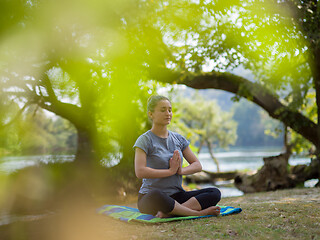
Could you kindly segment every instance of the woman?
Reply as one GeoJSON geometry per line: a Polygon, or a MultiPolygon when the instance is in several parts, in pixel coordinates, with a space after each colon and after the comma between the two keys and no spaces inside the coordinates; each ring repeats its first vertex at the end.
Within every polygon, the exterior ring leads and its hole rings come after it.
{"type": "Polygon", "coordinates": [[[137,177],[143,179],[142,185],[139,191],[138,206],[140,212],[154,215],[158,217],[166,217],[174,215],[185,216],[219,215],[221,208],[215,205],[220,201],[221,195],[220,191],[216,188],[210,188],[186,192],[182,187],[182,175],[189,175],[203,170],[201,164],[189,147],[189,143],[184,137],[177,133],[167,130],[168,123],[170,124],[172,117],[172,109],[170,100],[163,96],[152,96],[148,102],[148,115],[152,122],[152,128],[138,138],[134,146],[135,150],[135,172],[137,177]],[[186,167],[182,167],[182,162],[183,156],[190,164],[186,167]]]}

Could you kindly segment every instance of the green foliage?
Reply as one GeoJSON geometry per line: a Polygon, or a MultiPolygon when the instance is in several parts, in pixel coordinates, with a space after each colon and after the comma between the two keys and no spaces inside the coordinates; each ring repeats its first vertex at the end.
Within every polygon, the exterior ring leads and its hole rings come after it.
{"type": "Polygon", "coordinates": [[[15,121],[10,125],[4,128],[1,133],[3,137],[1,142],[0,147],[4,152],[3,154],[9,155],[36,154],[74,154],[76,150],[76,132],[73,126],[67,121],[61,118],[50,119],[43,110],[39,109],[30,108],[15,121]]]}
{"type": "MultiPolygon", "coordinates": [[[[85,133],[83,139],[79,140],[78,150],[95,152],[101,158],[108,158],[108,153],[116,153],[118,160],[121,155],[124,162],[132,161],[132,145],[139,134],[146,129],[147,118],[145,112],[146,99],[154,92],[155,85],[147,83],[148,78],[147,65],[163,62],[163,55],[158,46],[160,39],[155,40],[157,32],[148,26],[148,18],[142,14],[149,9],[148,5],[143,3],[137,5],[136,1],[128,0],[114,2],[96,0],[92,2],[82,1],[70,1],[66,4],[62,1],[7,1],[1,2],[1,9],[14,9],[18,12],[10,10],[1,17],[1,35],[0,50],[1,54],[0,63],[0,71],[1,75],[0,84],[1,95],[6,97],[25,110],[31,105],[35,105],[52,112],[71,122],[78,132],[85,133]],[[149,55],[157,53],[157,57],[149,55]]],[[[57,140],[62,143],[61,139],[51,138],[47,128],[41,125],[37,126],[31,124],[29,127],[22,126],[13,130],[22,129],[16,134],[26,140],[24,147],[34,139],[37,143],[42,142],[42,147],[48,150],[57,140]]],[[[74,136],[65,137],[63,131],[56,129],[63,139],[69,139],[67,144],[75,144],[74,136]]],[[[11,116],[6,109],[4,117],[13,120],[17,109],[11,116]]],[[[21,119],[19,124],[23,125],[30,121],[21,119]]],[[[14,140],[9,146],[18,146],[14,140]]],[[[33,150],[38,152],[40,145],[33,150]]]]}
{"type": "MultiPolygon", "coordinates": [[[[276,8],[268,1],[248,1],[244,0],[232,1],[188,1],[184,0],[166,1],[135,1],[131,0],[111,1],[94,0],[89,2],[84,0],[56,1],[6,1],[1,1],[0,56],[0,84],[1,96],[13,101],[21,107],[35,104],[68,120],[79,130],[86,132],[93,143],[95,149],[102,157],[107,156],[109,152],[123,152],[122,157],[128,161],[132,156],[129,150],[137,136],[147,128],[147,118],[145,114],[145,101],[154,90],[154,86],[146,84],[150,79],[149,72],[159,67],[166,67],[171,70],[190,75],[205,71],[230,71],[241,64],[255,75],[255,81],[260,83],[292,109],[302,111],[314,86],[312,80],[312,49],[319,43],[317,30],[318,11],[312,1],[285,2],[278,1],[276,8]]],[[[189,131],[181,122],[178,127],[186,132],[187,137],[196,142],[198,136],[210,135],[210,142],[218,143],[224,147],[236,140],[233,134],[221,134],[229,131],[234,126],[218,127],[215,122],[224,122],[232,125],[228,114],[212,115],[204,114],[204,118],[216,118],[205,125],[213,128],[204,130],[201,126],[192,126],[194,133],[189,131]]],[[[7,109],[5,118],[14,119],[7,109]]],[[[250,93],[246,93],[248,100],[252,100],[250,93]]],[[[310,112],[316,113],[315,107],[310,112]]],[[[165,70],[157,75],[165,74],[165,70]]]]}
{"type": "Polygon", "coordinates": [[[236,133],[236,123],[232,119],[232,113],[222,111],[215,101],[206,101],[200,95],[195,95],[192,99],[182,98],[175,102],[177,110],[173,119],[173,128],[180,132],[194,144],[197,142],[207,141],[220,147],[225,148],[232,144],[234,144],[237,138],[236,133]]]}
{"type": "MultiPolygon", "coordinates": [[[[299,111],[316,123],[318,118],[305,114],[304,107],[310,100],[307,96],[313,93],[316,87],[314,82],[319,82],[319,67],[317,54],[320,44],[318,21],[320,17],[319,6],[313,1],[251,1],[244,0],[234,1],[205,1],[193,2],[180,0],[161,2],[159,10],[162,14],[157,18],[162,24],[157,24],[161,29],[166,44],[172,53],[172,57],[167,60],[170,69],[190,75],[205,71],[216,71],[221,72],[230,71],[236,67],[241,65],[252,72],[255,78],[250,80],[259,83],[292,111],[299,111]],[[183,5],[186,11],[175,11],[183,5]]],[[[240,85],[239,92],[246,95],[248,100],[253,100],[249,92],[243,92],[244,88],[240,85]]],[[[295,122],[295,128],[299,127],[300,122],[295,122]]],[[[316,108],[313,109],[314,114],[318,115],[316,108]]],[[[311,100],[315,103],[315,94],[311,100]]],[[[236,95],[234,100],[239,100],[236,95]]]]}

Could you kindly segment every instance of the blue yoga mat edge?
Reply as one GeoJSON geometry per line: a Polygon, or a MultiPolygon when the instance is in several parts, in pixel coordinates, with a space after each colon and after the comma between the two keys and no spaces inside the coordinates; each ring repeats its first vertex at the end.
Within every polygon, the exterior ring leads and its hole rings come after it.
{"type": "MultiPolygon", "coordinates": [[[[216,217],[215,215],[197,216],[178,217],[162,218],[158,218],[152,215],[140,213],[138,209],[126,206],[114,205],[109,205],[107,204],[98,209],[97,210],[98,213],[112,217],[112,218],[127,222],[133,221],[137,222],[152,223],[159,223],[175,221],[184,220],[197,219],[201,218],[216,217]]],[[[240,208],[236,208],[229,206],[220,206],[221,208],[221,212],[219,216],[224,216],[239,213],[243,210],[240,208]]]]}

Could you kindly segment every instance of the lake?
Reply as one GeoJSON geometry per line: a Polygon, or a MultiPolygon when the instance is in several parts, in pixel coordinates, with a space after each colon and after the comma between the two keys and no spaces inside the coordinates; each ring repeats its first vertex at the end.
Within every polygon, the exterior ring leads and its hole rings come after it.
{"type": "MultiPolygon", "coordinates": [[[[221,172],[228,171],[255,170],[260,169],[263,165],[263,158],[266,157],[279,155],[282,151],[281,149],[273,148],[248,148],[246,149],[243,148],[239,149],[233,149],[229,151],[219,152],[215,153],[214,155],[217,159],[219,163],[220,169],[221,172]]],[[[230,187],[231,181],[224,181],[220,182],[217,182],[216,185],[220,190],[222,194],[222,197],[240,196],[243,195],[243,192],[234,187],[230,187]]],[[[199,153],[198,157],[202,165],[204,170],[212,172],[216,172],[217,170],[216,164],[214,162],[211,158],[209,152],[199,153]]],[[[299,156],[291,156],[289,160],[289,164],[291,165],[306,164],[311,162],[310,158],[299,156]]],[[[310,180],[305,183],[305,187],[310,187],[314,186],[317,182],[317,180],[310,180]]],[[[208,187],[213,185],[207,184],[201,184],[201,187],[208,187]]]]}
{"type": "MultiPolygon", "coordinates": [[[[237,148],[224,151],[216,152],[215,155],[219,162],[221,171],[227,171],[256,170],[263,166],[263,157],[273,156],[277,155],[281,152],[281,148],[242,148],[236,149],[237,148]]],[[[74,155],[47,155],[43,156],[30,156],[8,157],[0,158],[0,173],[8,174],[28,166],[32,166],[41,163],[68,162],[73,161],[74,155]]],[[[228,182],[218,182],[216,183],[222,193],[222,197],[239,196],[244,194],[234,187],[230,187],[230,181],[228,182]]],[[[209,152],[203,152],[198,155],[198,157],[203,166],[203,170],[212,172],[216,172],[217,168],[214,162],[210,157],[209,152]]],[[[289,165],[305,164],[310,162],[310,158],[298,156],[292,156],[289,160],[289,165]]],[[[317,182],[306,182],[306,186],[312,186],[317,182]]],[[[211,186],[213,185],[201,185],[201,187],[211,186]]]]}
{"type": "MultiPolygon", "coordinates": [[[[263,166],[263,158],[273,156],[279,155],[281,153],[281,149],[277,150],[273,149],[248,149],[238,149],[226,152],[218,152],[214,154],[219,162],[221,172],[227,171],[256,170],[263,166]]],[[[211,158],[209,153],[205,152],[206,153],[199,153],[198,157],[202,164],[204,170],[216,172],[217,168],[214,162],[211,158]]],[[[310,158],[299,156],[292,156],[289,160],[289,165],[305,164],[310,162],[310,158]]]]}

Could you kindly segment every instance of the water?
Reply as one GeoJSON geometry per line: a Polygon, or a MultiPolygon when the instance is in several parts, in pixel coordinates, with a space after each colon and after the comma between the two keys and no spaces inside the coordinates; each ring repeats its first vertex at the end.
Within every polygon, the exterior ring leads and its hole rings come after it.
{"type": "Polygon", "coordinates": [[[52,163],[57,163],[70,162],[74,160],[75,156],[73,155],[37,155],[35,156],[12,156],[0,158],[0,173],[7,174],[9,174],[18,170],[26,167],[39,165],[41,163],[47,164],[52,163]]]}
{"type": "MultiPolygon", "coordinates": [[[[282,151],[270,151],[267,150],[263,151],[256,151],[258,152],[250,151],[235,151],[215,153],[214,155],[217,159],[219,163],[220,169],[221,172],[228,171],[255,170],[260,169],[263,165],[263,158],[273,156],[279,155],[282,151]]],[[[211,158],[209,153],[199,153],[198,157],[203,166],[203,170],[213,172],[217,172],[217,166],[211,158]]],[[[292,165],[305,164],[310,163],[310,158],[296,156],[292,156],[289,160],[289,164],[292,165]]]]}
{"type": "MultiPolygon", "coordinates": [[[[220,167],[220,171],[233,171],[252,170],[256,170],[263,166],[263,157],[266,157],[278,155],[281,151],[281,149],[252,148],[250,149],[237,149],[226,152],[219,152],[215,153],[215,157],[218,159],[220,167]]],[[[41,163],[48,164],[48,163],[67,162],[73,161],[75,156],[73,155],[47,155],[45,156],[30,156],[8,157],[0,158],[0,173],[9,174],[25,167],[37,165],[41,163]]],[[[243,195],[243,193],[234,187],[229,186],[233,184],[230,182],[217,182],[216,185],[222,191],[222,197],[239,196],[243,195]]],[[[199,159],[202,164],[204,170],[212,172],[216,172],[217,168],[209,153],[205,152],[198,155],[199,159]]],[[[296,156],[289,159],[289,165],[306,164],[310,162],[310,158],[296,156]]],[[[305,187],[311,187],[316,184],[317,180],[306,182],[305,187]]],[[[208,185],[202,185],[203,188],[208,185]]]]}
{"type": "MultiPolygon", "coordinates": [[[[243,149],[231,150],[227,152],[218,152],[213,155],[218,159],[220,166],[220,171],[228,171],[255,170],[260,168],[263,164],[263,157],[266,157],[278,155],[281,151],[281,149],[257,148],[252,148],[250,149],[243,149]]],[[[69,162],[74,160],[74,155],[41,155],[39,156],[22,156],[6,157],[0,158],[0,173],[10,173],[29,166],[33,166],[42,163],[46,164],[51,163],[56,163],[69,162]]],[[[210,157],[209,153],[205,152],[198,155],[204,170],[214,172],[218,170],[214,162],[210,157]]],[[[306,164],[310,162],[310,158],[302,157],[294,157],[294,156],[289,159],[289,165],[306,164]]]]}
{"type": "Polygon", "coordinates": [[[209,184],[211,183],[205,184],[200,184],[201,188],[205,188],[214,186],[215,187],[219,188],[220,192],[221,192],[221,196],[222,198],[231,197],[241,196],[245,194],[244,193],[236,188],[235,187],[231,187],[230,184],[233,182],[231,181],[219,181],[214,184],[216,185],[209,184]]]}
{"type": "MultiPolygon", "coordinates": [[[[263,166],[263,158],[278,155],[282,152],[281,149],[249,149],[243,150],[238,150],[226,152],[220,152],[213,154],[217,159],[219,163],[220,171],[234,171],[253,170],[257,170],[263,166]]],[[[222,197],[226,197],[239,196],[243,195],[243,192],[234,187],[230,187],[234,181],[224,181],[222,182],[216,182],[216,187],[218,187],[222,193],[222,197]]],[[[197,156],[202,164],[204,170],[211,172],[217,172],[217,166],[211,158],[209,153],[201,153],[197,156]]],[[[292,156],[289,160],[289,165],[307,164],[311,162],[310,158],[298,156],[292,156]]],[[[313,187],[317,182],[317,180],[310,180],[305,183],[305,187],[313,187]]],[[[208,187],[213,185],[205,184],[200,187],[208,187]]]]}

